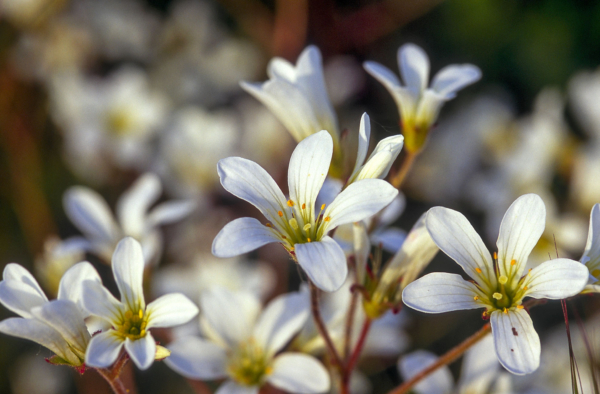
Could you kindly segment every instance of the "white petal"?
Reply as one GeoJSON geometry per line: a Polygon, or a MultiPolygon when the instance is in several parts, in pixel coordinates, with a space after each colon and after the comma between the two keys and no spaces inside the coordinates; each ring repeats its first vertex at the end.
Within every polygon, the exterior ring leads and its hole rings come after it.
{"type": "MultiPolygon", "coordinates": [[[[403,244],[406,239],[407,235],[405,231],[400,229],[394,228],[389,228],[382,231],[377,231],[372,234],[371,239],[373,244],[377,245],[381,244],[383,249],[391,253],[397,253],[403,244]]],[[[436,249],[438,249],[436,245],[436,249]]]]}
{"type": "Polygon", "coordinates": [[[325,236],[318,242],[314,242],[295,245],[295,251],[298,262],[315,285],[325,291],[331,292],[340,288],[346,279],[348,272],[345,254],[339,245],[330,236],[325,236]]]}
{"type": "Polygon", "coordinates": [[[364,283],[369,256],[371,249],[371,244],[368,236],[367,229],[364,222],[358,222],[352,224],[353,234],[353,250],[355,258],[356,282],[360,284],[364,283]]]}
{"type": "Polygon", "coordinates": [[[317,200],[316,206],[319,207],[323,204],[330,205],[338,194],[340,193],[344,185],[340,180],[333,178],[327,177],[318,195],[317,200]]]}
{"type": "Polygon", "coordinates": [[[428,84],[430,66],[428,56],[423,50],[423,49],[414,44],[404,44],[398,51],[398,62],[402,78],[407,87],[415,96],[419,96],[426,88],[428,84]]]}
{"type": "Polygon", "coordinates": [[[227,364],[227,357],[225,349],[211,342],[206,341],[196,337],[186,337],[177,340],[167,346],[172,355],[165,359],[165,363],[172,369],[178,373],[189,379],[208,380],[218,379],[227,376],[226,366],[227,364]]]}
{"type": "Polygon", "coordinates": [[[495,289],[497,284],[491,257],[481,238],[475,231],[466,218],[460,213],[450,209],[439,207],[434,207],[429,210],[426,217],[426,227],[434,241],[440,249],[460,265],[467,274],[478,282],[483,288],[495,289]]]}
{"type": "Polygon", "coordinates": [[[87,281],[82,284],[82,302],[84,309],[91,314],[99,317],[111,323],[120,321],[120,317],[124,307],[108,290],[99,283],[94,281],[87,281]]]}
{"type": "Polygon", "coordinates": [[[249,293],[239,292],[233,292],[223,288],[216,287],[203,291],[200,300],[202,316],[214,331],[218,335],[232,348],[250,336],[259,312],[261,308],[259,300],[253,295],[249,293]]]}
{"type": "Polygon", "coordinates": [[[600,204],[595,204],[592,209],[590,215],[590,221],[588,235],[584,253],[581,259],[582,263],[585,257],[590,259],[585,264],[590,268],[590,272],[600,268],[600,204]]]}
{"type": "Polygon", "coordinates": [[[169,224],[183,219],[195,210],[197,206],[196,202],[192,200],[181,200],[179,201],[170,201],[162,203],[153,208],[147,218],[147,223],[148,227],[154,227],[165,224],[169,224]]]}
{"type": "Polygon", "coordinates": [[[229,380],[222,384],[219,388],[214,394],[258,394],[260,386],[242,386],[231,380],[229,380]]]}
{"type": "Polygon", "coordinates": [[[475,393],[487,393],[490,385],[499,372],[500,366],[498,359],[495,353],[493,336],[487,335],[465,353],[462,366],[458,392],[462,394],[475,393]]]}
{"type": "Polygon", "coordinates": [[[333,142],[331,137],[327,131],[323,130],[306,138],[298,144],[291,157],[288,172],[288,179],[290,198],[295,204],[294,211],[295,209],[297,220],[304,216],[305,220],[299,225],[301,226],[314,221],[314,205],[315,201],[328,173],[333,151],[333,142]],[[301,206],[306,203],[306,209],[302,210],[301,206]]]}
{"type": "Polygon", "coordinates": [[[320,393],[327,392],[330,388],[330,378],[328,372],[316,358],[308,355],[296,353],[285,353],[280,355],[274,360],[272,373],[268,376],[267,381],[274,386],[291,393],[320,393]]]}
{"type": "Polygon", "coordinates": [[[84,317],[80,311],[79,307],[74,302],[67,300],[54,300],[32,310],[34,316],[56,330],[66,341],[72,345],[83,354],[90,339],[90,335],[84,321],[84,317]]]}
{"type": "Polygon", "coordinates": [[[294,292],[281,295],[269,303],[259,317],[254,329],[254,337],[259,345],[267,351],[267,357],[270,357],[283,347],[303,326],[310,313],[309,298],[307,292],[294,292]]]}
{"type": "Polygon", "coordinates": [[[398,194],[398,190],[385,181],[377,179],[367,179],[354,182],[338,195],[329,207],[324,211],[324,217],[331,217],[327,230],[328,231],[342,224],[363,220],[377,213],[391,202],[398,194]]]}
{"type": "Polygon", "coordinates": [[[445,98],[434,91],[430,89],[426,89],[423,93],[418,103],[414,117],[414,123],[423,127],[430,127],[434,124],[438,117],[441,109],[446,100],[445,98]]]}
{"type": "Polygon", "coordinates": [[[28,318],[32,316],[30,310],[35,307],[42,305],[48,301],[48,300],[35,279],[27,270],[18,264],[12,263],[8,263],[3,272],[3,281],[0,282],[0,302],[8,309],[24,317],[28,318]]]}
{"type": "Polygon", "coordinates": [[[370,61],[366,61],[363,65],[364,69],[371,75],[386,87],[389,92],[394,96],[396,88],[400,88],[400,82],[397,76],[390,70],[386,67],[376,62],[370,61]]]}
{"type": "Polygon", "coordinates": [[[540,360],[540,354],[541,350],[539,337],[534,328],[529,314],[523,309],[517,309],[515,310],[509,310],[507,314],[499,311],[494,311],[491,316],[491,324],[496,353],[501,364],[510,372],[517,375],[523,375],[531,373],[538,368],[540,360]]]}
{"type": "Polygon", "coordinates": [[[291,83],[295,83],[297,78],[297,73],[296,69],[293,64],[286,60],[278,57],[273,57],[269,62],[267,69],[267,73],[270,78],[279,78],[291,83]]]}
{"type": "Polygon", "coordinates": [[[279,217],[277,212],[281,210],[285,211],[287,201],[280,189],[271,176],[261,167],[252,161],[236,157],[230,157],[219,161],[217,167],[221,183],[226,190],[238,197],[252,204],[272,223],[280,223],[284,228],[287,223],[283,223],[283,219],[279,217]]]}
{"type": "Polygon", "coordinates": [[[156,344],[154,339],[150,333],[147,333],[144,337],[134,340],[127,338],[125,341],[125,349],[136,366],[142,370],[148,369],[152,364],[155,358],[156,350],[156,344]]]}
{"type": "Polygon", "coordinates": [[[63,203],[65,211],[70,220],[89,238],[103,242],[111,242],[118,237],[120,231],[106,202],[99,194],[92,190],[84,187],[77,186],[69,189],[64,196],[63,203]]]}
{"type": "Polygon", "coordinates": [[[400,192],[392,201],[389,205],[382,210],[379,215],[379,223],[384,226],[390,225],[394,223],[400,216],[403,212],[406,206],[406,198],[403,193],[400,192]]]}
{"type": "Polygon", "coordinates": [[[0,332],[13,336],[33,341],[47,348],[60,357],[70,362],[75,365],[80,365],[80,360],[69,348],[69,346],[62,336],[55,330],[42,322],[35,319],[9,318],[4,320],[0,321],[0,332]]]}
{"type": "MultiPolygon", "coordinates": [[[[454,385],[452,375],[448,367],[444,365],[418,383],[414,387],[414,391],[419,394],[447,394],[451,393],[454,385]]],[[[438,357],[434,354],[423,350],[419,350],[401,357],[398,363],[398,369],[405,381],[410,379],[426,368],[437,361],[438,357]]]]}
{"type": "Polygon", "coordinates": [[[217,235],[213,241],[212,248],[213,255],[223,258],[231,257],[246,253],[256,249],[266,244],[281,241],[270,228],[260,223],[257,219],[251,218],[239,218],[227,224],[217,235]]]}
{"type": "Polygon", "coordinates": [[[158,176],[152,173],[146,173],[138,178],[132,186],[119,198],[116,209],[118,219],[122,227],[125,234],[136,237],[140,237],[146,231],[146,219],[147,213],[151,205],[159,198],[162,191],[161,184],[158,176]]]}
{"type": "Polygon", "coordinates": [[[454,97],[456,92],[461,89],[477,81],[481,78],[481,70],[476,66],[469,64],[462,65],[449,65],[440,70],[435,76],[432,83],[432,89],[447,99],[450,99],[454,97]]]}
{"type": "Polygon", "coordinates": [[[541,198],[535,194],[528,194],[520,197],[513,202],[503,217],[497,242],[498,252],[498,264],[501,275],[506,275],[509,279],[518,280],[523,272],[528,257],[540,238],[544,231],[545,225],[546,211],[545,206],[541,198]],[[512,259],[516,261],[515,265],[511,264],[512,259]]]}
{"type": "Polygon", "coordinates": [[[87,348],[85,362],[89,366],[99,368],[106,368],[112,365],[116,360],[124,343],[124,341],[116,335],[114,330],[110,330],[93,336],[87,348]]]}
{"type": "Polygon", "coordinates": [[[355,175],[364,163],[365,159],[366,159],[369,148],[370,133],[371,133],[370,119],[367,113],[364,113],[361,118],[359,130],[358,149],[356,161],[355,166],[353,170],[351,178],[355,175]]]}
{"type": "Polygon", "coordinates": [[[145,308],[145,302],[143,292],[143,283],[144,259],[143,252],[140,244],[134,239],[130,237],[126,237],[118,243],[112,258],[112,269],[116,283],[119,289],[122,303],[127,305],[132,311],[145,308]]]}
{"type": "Polygon", "coordinates": [[[357,177],[357,180],[366,179],[384,179],[388,174],[390,169],[401,151],[404,141],[404,137],[401,135],[388,137],[380,141],[366,163],[360,171],[357,177]]]}
{"type": "Polygon", "coordinates": [[[460,275],[445,273],[431,273],[407,285],[402,294],[402,300],[408,306],[419,311],[429,313],[439,313],[457,310],[475,309],[483,307],[483,305],[475,301],[474,297],[478,295],[476,286],[472,283],[464,280],[460,275]]]}
{"type": "Polygon", "coordinates": [[[195,317],[199,311],[196,305],[185,296],[179,293],[171,293],[161,297],[148,304],[146,311],[149,315],[147,324],[147,328],[158,327],[172,327],[186,323],[195,317]]]}
{"type": "Polygon", "coordinates": [[[99,275],[95,268],[88,262],[80,262],[68,269],[64,274],[60,281],[57,299],[68,300],[80,305],[82,301],[82,286],[84,281],[88,280],[97,282],[101,284],[101,280],[99,275]]]}
{"type": "Polygon", "coordinates": [[[564,258],[560,258],[544,262],[529,272],[523,285],[528,287],[526,296],[537,298],[561,299],[573,296],[581,292],[588,283],[589,273],[586,266],[577,261],[564,258]]]}

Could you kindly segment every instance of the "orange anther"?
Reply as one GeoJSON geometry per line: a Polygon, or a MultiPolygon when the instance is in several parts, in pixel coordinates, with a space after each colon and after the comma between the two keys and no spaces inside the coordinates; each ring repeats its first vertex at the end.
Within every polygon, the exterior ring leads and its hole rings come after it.
{"type": "Polygon", "coordinates": [[[523,309],[525,307],[522,305],[517,305],[518,310],[519,309],[523,309]]]}
{"type": "Polygon", "coordinates": [[[278,214],[281,218],[283,216],[283,212],[282,211],[278,211],[278,214]]]}
{"type": "Polygon", "coordinates": [[[498,257],[497,252],[494,252],[493,255],[493,259],[496,260],[497,260],[498,257]]]}
{"type": "Polygon", "coordinates": [[[310,244],[311,240],[310,237],[309,239],[308,237],[307,240],[310,244]]]}
{"type": "Polygon", "coordinates": [[[476,301],[479,299],[478,295],[477,297],[476,295],[473,299],[476,301]]]}
{"type": "Polygon", "coordinates": [[[513,266],[517,264],[515,263],[517,263],[515,259],[512,259],[510,263],[512,267],[513,266]]]}
{"type": "Polygon", "coordinates": [[[272,227],[273,226],[269,223],[266,223],[267,228],[268,227],[272,227]]]}
{"type": "Polygon", "coordinates": [[[288,206],[293,207],[295,205],[293,201],[292,200],[288,200],[287,203],[288,206]]]}
{"type": "Polygon", "coordinates": [[[324,221],[327,222],[331,220],[332,219],[328,216],[324,218],[324,221]]]}
{"type": "Polygon", "coordinates": [[[301,208],[304,209],[306,209],[306,205],[307,204],[303,203],[301,208]]]}
{"type": "Polygon", "coordinates": [[[477,273],[482,273],[482,270],[478,267],[475,268],[475,269],[477,273]]]}
{"type": "Polygon", "coordinates": [[[506,314],[508,314],[508,309],[506,308],[504,308],[503,312],[506,314]]]}
{"type": "Polygon", "coordinates": [[[324,210],[326,205],[327,204],[322,204],[321,206],[321,210],[324,210]]]}

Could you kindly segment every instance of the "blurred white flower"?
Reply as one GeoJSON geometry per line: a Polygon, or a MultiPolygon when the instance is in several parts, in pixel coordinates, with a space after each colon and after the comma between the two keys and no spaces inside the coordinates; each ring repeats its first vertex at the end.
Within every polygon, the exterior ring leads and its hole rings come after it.
{"type": "Polygon", "coordinates": [[[595,204],[591,211],[587,240],[584,252],[580,260],[588,269],[590,274],[590,283],[584,290],[584,292],[600,292],[600,284],[598,283],[600,280],[600,204],[595,204]]]}
{"type": "MultiPolygon", "coordinates": [[[[486,336],[479,342],[469,349],[464,355],[459,382],[455,385],[449,367],[443,366],[414,386],[413,391],[417,394],[478,394],[487,393],[494,394],[499,392],[490,389],[493,383],[500,375],[500,365],[494,351],[494,344],[492,336],[486,336]]],[[[398,362],[398,369],[404,380],[409,380],[438,360],[438,356],[426,351],[421,350],[402,356],[398,362]]]]}
{"type": "Polygon", "coordinates": [[[600,142],[600,106],[598,103],[598,97],[600,97],[600,70],[592,72],[587,71],[576,74],[569,82],[569,97],[572,104],[570,107],[573,111],[577,120],[592,139],[593,144],[598,145],[600,142]]]}
{"type": "Polygon", "coordinates": [[[33,28],[38,27],[58,12],[67,2],[67,0],[4,0],[0,2],[0,18],[5,18],[9,20],[20,28],[33,28]]]}
{"type": "Polygon", "coordinates": [[[69,218],[79,229],[84,235],[88,242],[87,249],[99,255],[105,262],[109,261],[116,245],[124,236],[131,236],[142,244],[146,263],[152,264],[157,262],[162,252],[162,237],[158,227],[162,225],[174,222],[182,219],[195,209],[195,203],[190,200],[181,200],[169,201],[159,204],[150,211],[150,206],[160,197],[162,190],[159,178],[155,174],[147,173],[138,178],[134,184],[118,200],[116,209],[118,220],[117,222],[103,197],[91,189],[81,186],[72,187],[65,192],[63,200],[65,212],[69,218]]]}
{"type": "Polygon", "coordinates": [[[36,275],[40,280],[42,285],[48,293],[55,297],[58,294],[59,284],[62,277],[67,270],[77,263],[84,260],[87,245],[87,241],[79,237],[73,237],[65,240],[61,240],[55,236],[50,236],[44,243],[44,253],[36,259],[34,266],[36,275]]]}
{"type": "Polygon", "coordinates": [[[437,119],[442,105],[455,97],[457,91],[481,79],[481,72],[478,67],[470,64],[447,66],[438,72],[433,79],[431,88],[427,88],[429,77],[430,67],[429,60],[425,52],[419,47],[413,44],[406,44],[399,48],[397,56],[401,75],[405,85],[404,87],[393,72],[379,63],[368,61],[364,63],[365,70],[383,84],[393,97],[400,113],[403,133],[406,139],[406,148],[410,152],[416,152],[420,151],[427,137],[428,132],[437,119]]]}
{"type": "Polygon", "coordinates": [[[213,241],[213,254],[218,257],[231,257],[248,252],[266,244],[275,242],[280,243],[301,266],[315,285],[326,291],[336,291],[345,281],[347,274],[347,264],[343,250],[327,233],[342,224],[362,220],[376,213],[389,204],[399,192],[388,183],[378,179],[366,179],[352,184],[336,197],[326,210],[323,204],[317,213],[315,202],[329,168],[333,150],[333,144],[330,135],[324,130],[305,139],[299,143],[291,157],[288,172],[290,199],[286,199],[279,187],[268,173],[254,162],[240,158],[227,158],[219,162],[218,169],[223,187],[233,194],[253,204],[269,221],[266,226],[253,218],[241,218],[228,223],[213,241]]]}
{"type": "Polygon", "coordinates": [[[57,299],[50,302],[43,292],[34,277],[23,267],[12,262],[6,266],[3,273],[3,279],[0,283],[0,303],[10,310],[23,317],[21,318],[9,318],[0,322],[0,332],[36,342],[54,352],[56,356],[48,360],[55,364],[66,364],[77,367],[83,365],[86,349],[91,337],[84,320],[87,316],[81,305],[82,299],[82,283],[100,283],[100,278],[94,268],[87,262],[82,262],[70,268],[63,276],[60,282],[57,299]]]}
{"type": "Polygon", "coordinates": [[[66,160],[74,172],[89,179],[103,181],[108,175],[110,167],[146,169],[151,157],[151,140],[164,123],[167,112],[167,102],[162,95],[149,88],[146,74],[140,69],[126,67],[119,70],[103,80],[90,79],[77,74],[56,75],[50,86],[51,113],[64,135],[66,160]]]}
{"type": "Polygon", "coordinates": [[[500,362],[509,372],[519,375],[527,374],[536,370],[540,361],[540,342],[529,314],[523,308],[522,301],[524,297],[562,299],[579,293],[587,283],[589,274],[587,268],[578,262],[564,258],[549,260],[523,275],[528,257],[545,229],[545,207],[540,197],[534,194],[520,196],[510,207],[503,218],[497,243],[498,251],[493,260],[481,239],[466,218],[461,213],[437,206],[429,210],[426,219],[427,229],[437,246],[459,264],[473,281],[466,281],[458,274],[440,273],[431,273],[409,284],[404,290],[402,297],[405,304],[414,309],[428,313],[438,313],[456,310],[486,308],[485,314],[490,317],[496,352],[500,362]]]}
{"type": "Polygon", "coordinates": [[[90,366],[100,368],[107,368],[115,362],[124,346],[126,351],[139,369],[148,369],[153,362],[157,351],[157,345],[149,330],[155,327],[171,327],[186,323],[198,315],[198,307],[181,293],[172,293],[161,297],[146,305],[143,292],[144,258],[140,244],[131,237],[126,237],[118,244],[113,255],[112,264],[113,275],[121,296],[121,301],[117,300],[99,281],[84,281],[82,299],[84,308],[90,313],[105,320],[112,325],[110,329],[94,336],[90,342],[85,357],[85,363],[90,366]]]}
{"type": "Polygon", "coordinates": [[[322,393],[330,388],[330,379],[326,370],[319,361],[312,357],[301,353],[280,352],[302,326],[309,316],[309,301],[307,293],[291,293],[279,296],[268,304],[262,312],[260,302],[251,294],[240,292],[233,292],[220,288],[207,290],[201,297],[201,325],[206,338],[189,337],[180,339],[168,346],[172,354],[166,361],[167,365],[187,378],[206,380],[229,378],[217,391],[217,394],[257,394],[262,386],[267,383],[286,391],[298,393],[322,393]]]}

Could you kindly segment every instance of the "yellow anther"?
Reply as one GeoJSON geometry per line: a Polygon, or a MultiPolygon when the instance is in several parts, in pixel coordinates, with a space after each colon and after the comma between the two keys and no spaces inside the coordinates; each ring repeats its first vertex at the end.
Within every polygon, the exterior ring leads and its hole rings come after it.
{"type": "Polygon", "coordinates": [[[480,298],[478,296],[474,296],[474,298],[472,298],[476,301],[480,298]]]}
{"type": "Polygon", "coordinates": [[[523,290],[527,290],[528,288],[528,286],[524,286],[523,289],[523,290]]]}
{"type": "Polygon", "coordinates": [[[303,230],[306,232],[308,232],[312,226],[310,223],[308,223],[304,225],[303,230]]]}
{"type": "Polygon", "coordinates": [[[265,373],[266,375],[270,375],[273,371],[273,368],[271,367],[266,367],[265,369],[265,373]]]}
{"type": "Polygon", "coordinates": [[[497,260],[498,257],[497,252],[494,252],[493,255],[493,259],[496,260],[497,260]]]}
{"type": "Polygon", "coordinates": [[[508,279],[505,275],[501,275],[498,279],[499,283],[502,284],[506,284],[508,280],[508,279]]]}
{"type": "Polygon", "coordinates": [[[304,202],[301,207],[302,209],[306,209],[306,205],[304,202]]]}
{"type": "Polygon", "coordinates": [[[140,320],[143,316],[143,311],[141,308],[138,313],[140,320]]]}
{"type": "Polygon", "coordinates": [[[501,300],[503,297],[504,296],[500,293],[497,292],[493,293],[492,297],[497,300],[501,300]]]}
{"type": "Polygon", "coordinates": [[[510,263],[512,267],[513,266],[517,264],[515,263],[517,263],[515,259],[512,259],[510,263]]]}
{"type": "Polygon", "coordinates": [[[129,310],[125,312],[125,318],[127,319],[131,319],[133,315],[133,313],[129,310]]]}
{"type": "Polygon", "coordinates": [[[322,204],[321,206],[321,210],[324,210],[326,206],[326,204],[322,204]]]}
{"type": "Polygon", "coordinates": [[[476,267],[475,270],[477,273],[482,273],[482,270],[478,267],[476,267]]]}
{"type": "Polygon", "coordinates": [[[278,211],[278,214],[281,218],[283,216],[283,212],[282,211],[278,211]]]}
{"type": "Polygon", "coordinates": [[[131,320],[135,323],[136,323],[140,321],[140,317],[137,315],[133,316],[132,316],[131,320]]]}
{"type": "Polygon", "coordinates": [[[532,275],[531,274],[532,269],[529,269],[528,271],[528,275],[532,275]]]}
{"type": "Polygon", "coordinates": [[[506,308],[504,308],[503,312],[506,314],[508,314],[508,309],[506,308]]]}
{"type": "Polygon", "coordinates": [[[591,272],[591,273],[594,277],[598,278],[599,275],[600,277],[600,269],[596,269],[591,272]]]}
{"type": "Polygon", "coordinates": [[[518,310],[519,309],[523,309],[525,307],[522,305],[517,305],[518,310]]]}
{"type": "Polygon", "coordinates": [[[287,201],[287,205],[290,207],[293,207],[295,205],[293,201],[291,199],[287,201]]]}
{"type": "Polygon", "coordinates": [[[328,216],[323,219],[325,220],[323,221],[328,222],[332,219],[328,216]]]}
{"type": "Polygon", "coordinates": [[[144,330],[143,328],[140,333],[140,336],[145,336],[146,332],[145,328],[144,330]]]}
{"type": "Polygon", "coordinates": [[[297,220],[295,218],[291,218],[289,221],[290,226],[295,230],[297,230],[299,227],[297,220]]]}
{"type": "Polygon", "coordinates": [[[267,228],[268,227],[272,227],[273,226],[269,223],[266,223],[267,228]]]}
{"type": "Polygon", "coordinates": [[[310,238],[309,238],[307,238],[307,242],[309,242],[310,244],[311,240],[310,238]]]}
{"type": "Polygon", "coordinates": [[[293,252],[295,250],[294,247],[291,247],[290,250],[290,252],[293,252]]]}

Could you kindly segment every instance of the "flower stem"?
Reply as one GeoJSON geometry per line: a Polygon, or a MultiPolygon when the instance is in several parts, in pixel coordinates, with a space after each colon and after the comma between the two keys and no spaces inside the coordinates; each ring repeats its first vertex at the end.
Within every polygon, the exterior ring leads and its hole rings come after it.
{"type": "Polygon", "coordinates": [[[389,182],[395,187],[399,190],[403,183],[413,164],[419,152],[414,152],[406,151],[406,154],[400,168],[397,173],[392,176],[389,182]]]}
{"type": "Polygon", "coordinates": [[[116,394],[126,394],[130,391],[126,389],[123,383],[120,379],[120,375],[123,368],[129,359],[127,353],[123,352],[117,360],[110,369],[100,368],[95,368],[98,372],[108,383],[114,392],[116,394]]]}
{"type": "Polygon", "coordinates": [[[435,363],[431,365],[416,375],[412,378],[389,392],[387,394],[403,394],[408,393],[411,388],[416,384],[439,368],[454,361],[472,346],[487,335],[491,331],[491,327],[490,323],[486,323],[481,329],[438,359],[435,363]]]}
{"type": "Polygon", "coordinates": [[[345,366],[342,376],[342,392],[349,392],[349,387],[351,375],[353,370],[357,363],[365,343],[371,326],[372,320],[368,318],[366,318],[363,324],[359,338],[350,358],[345,366]]]}
{"type": "Polygon", "coordinates": [[[323,337],[330,358],[335,368],[336,366],[341,372],[343,369],[343,364],[323,321],[320,313],[318,301],[318,295],[319,289],[311,282],[313,281],[308,280],[310,290],[312,315],[319,333],[323,337]]]}
{"type": "Polygon", "coordinates": [[[352,292],[350,306],[347,316],[345,327],[344,347],[344,351],[343,355],[345,362],[348,362],[348,357],[350,357],[350,352],[352,332],[353,325],[355,314],[356,307],[358,300],[358,291],[354,290],[352,292]]]}

